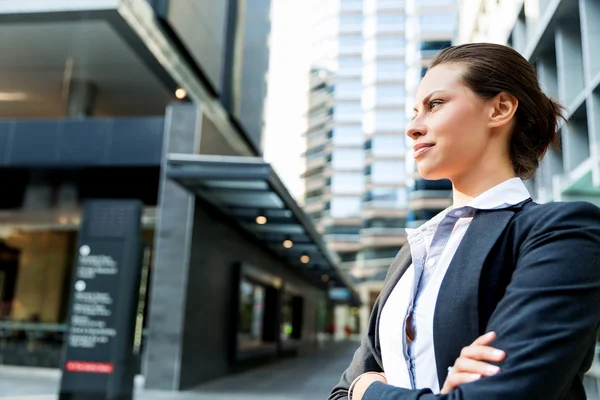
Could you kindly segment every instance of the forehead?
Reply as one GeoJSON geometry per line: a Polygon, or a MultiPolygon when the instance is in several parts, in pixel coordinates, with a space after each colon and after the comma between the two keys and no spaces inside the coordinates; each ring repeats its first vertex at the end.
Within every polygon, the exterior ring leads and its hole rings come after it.
{"type": "Polygon", "coordinates": [[[460,80],[461,75],[464,70],[464,66],[457,64],[442,64],[428,70],[425,76],[419,85],[417,93],[417,101],[419,102],[433,91],[450,91],[455,90],[463,86],[460,80]]]}

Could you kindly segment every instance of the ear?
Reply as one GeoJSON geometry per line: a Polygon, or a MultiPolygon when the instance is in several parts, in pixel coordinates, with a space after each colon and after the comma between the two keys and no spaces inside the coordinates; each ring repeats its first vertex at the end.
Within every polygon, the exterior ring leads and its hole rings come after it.
{"type": "Polygon", "coordinates": [[[512,120],[515,113],[518,107],[518,99],[512,95],[505,92],[501,92],[490,100],[489,99],[490,111],[488,126],[491,128],[496,128],[508,125],[512,120]]]}

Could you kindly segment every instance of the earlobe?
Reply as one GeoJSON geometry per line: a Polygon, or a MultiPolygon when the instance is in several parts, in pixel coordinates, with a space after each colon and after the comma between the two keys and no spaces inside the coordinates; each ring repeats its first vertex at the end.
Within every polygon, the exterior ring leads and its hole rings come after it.
{"type": "Polygon", "coordinates": [[[490,119],[490,127],[500,127],[509,123],[512,119],[518,107],[518,99],[514,96],[504,92],[501,92],[492,99],[492,111],[490,119]]]}

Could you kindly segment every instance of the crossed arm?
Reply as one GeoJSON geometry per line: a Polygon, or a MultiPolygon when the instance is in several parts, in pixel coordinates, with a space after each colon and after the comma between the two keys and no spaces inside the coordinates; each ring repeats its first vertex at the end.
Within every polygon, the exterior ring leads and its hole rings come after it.
{"type": "MultiPolygon", "coordinates": [[[[513,398],[560,399],[571,391],[581,391],[581,398],[586,398],[579,382],[582,367],[590,362],[593,355],[590,351],[595,341],[600,320],[600,210],[586,203],[572,203],[556,208],[535,223],[521,247],[512,280],[488,323],[487,330],[498,333],[493,346],[505,351],[507,357],[499,364],[502,372],[460,386],[447,394],[433,395],[429,389],[413,390],[395,387],[381,382],[374,382],[367,389],[361,400],[429,400],[440,399],[457,400],[484,399],[489,400],[513,398]]],[[[330,396],[330,400],[347,399],[348,387],[355,378],[367,371],[382,371],[374,356],[374,332],[369,332],[362,342],[351,364],[330,396]]]]}

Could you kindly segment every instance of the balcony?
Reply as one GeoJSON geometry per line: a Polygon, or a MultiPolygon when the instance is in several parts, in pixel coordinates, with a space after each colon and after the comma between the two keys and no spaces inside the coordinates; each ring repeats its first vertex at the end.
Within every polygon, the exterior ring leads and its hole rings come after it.
{"type": "Polygon", "coordinates": [[[317,213],[323,211],[325,207],[325,203],[324,199],[320,196],[313,196],[315,197],[310,197],[305,199],[305,203],[303,207],[305,213],[310,214],[317,213]]]}
{"type": "Polygon", "coordinates": [[[406,243],[406,232],[404,228],[367,228],[361,229],[360,242],[362,248],[384,247],[397,246],[399,247],[406,243]]]}
{"type": "Polygon", "coordinates": [[[373,200],[362,203],[361,217],[364,219],[383,218],[405,218],[408,214],[408,210],[405,203],[404,205],[396,201],[373,200]]]}
{"type": "Polygon", "coordinates": [[[324,238],[328,248],[339,253],[340,252],[355,252],[360,250],[360,235],[356,234],[325,234],[324,238]]]}
{"type": "Polygon", "coordinates": [[[311,192],[317,190],[322,189],[326,186],[327,180],[323,174],[317,174],[306,178],[305,183],[306,181],[305,188],[306,192],[311,192]]]}
{"type": "Polygon", "coordinates": [[[328,144],[332,140],[328,137],[327,132],[321,131],[312,132],[306,135],[307,145],[307,151],[321,147],[323,147],[328,144]]]}
{"type": "Polygon", "coordinates": [[[330,90],[323,89],[317,91],[311,92],[309,96],[309,109],[312,110],[319,107],[328,108],[332,105],[334,97],[333,92],[330,90]]]}
{"type": "Polygon", "coordinates": [[[376,18],[372,17],[365,21],[363,32],[365,38],[372,39],[379,35],[390,35],[395,34],[400,36],[404,36],[406,29],[406,25],[402,23],[396,24],[382,24],[377,22],[376,18]]]}
{"type": "Polygon", "coordinates": [[[318,129],[320,129],[321,126],[325,127],[327,123],[332,121],[333,119],[333,114],[331,113],[318,113],[320,114],[313,115],[309,115],[308,120],[308,130],[311,131],[318,129]]]}
{"type": "Polygon", "coordinates": [[[324,168],[327,163],[327,158],[324,154],[308,158],[306,158],[306,167],[305,174],[316,169],[324,168]]]}

